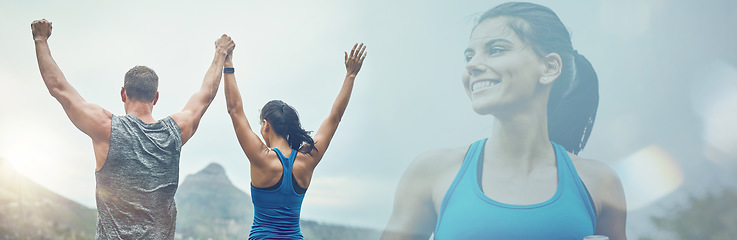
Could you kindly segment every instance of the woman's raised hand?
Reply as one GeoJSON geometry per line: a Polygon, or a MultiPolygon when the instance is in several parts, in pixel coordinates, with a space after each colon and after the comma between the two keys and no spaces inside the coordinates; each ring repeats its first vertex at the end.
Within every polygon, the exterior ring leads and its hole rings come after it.
{"type": "Polygon", "coordinates": [[[367,53],[365,51],[365,47],[363,43],[359,44],[355,43],[350,53],[345,52],[345,63],[348,77],[349,76],[355,77],[360,70],[367,53]]]}

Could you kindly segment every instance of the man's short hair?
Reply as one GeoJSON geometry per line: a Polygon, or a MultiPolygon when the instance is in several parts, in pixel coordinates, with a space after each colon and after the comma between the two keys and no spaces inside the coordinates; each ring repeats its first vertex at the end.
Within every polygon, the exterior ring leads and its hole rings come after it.
{"type": "Polygon", "coordinates": [[[147,102],[153,102],[157,93],[158,85],[158,76],[151,68],[144,66],[135,66],[128,71],[125,75],[124,82],[124,88],[125,88],[127,97],[133,100],[147,102]]]}

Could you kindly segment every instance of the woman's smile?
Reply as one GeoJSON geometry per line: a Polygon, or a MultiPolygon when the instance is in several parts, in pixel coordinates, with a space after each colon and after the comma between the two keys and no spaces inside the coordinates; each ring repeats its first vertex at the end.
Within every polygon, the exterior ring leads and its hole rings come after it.
{"type": "Polygon", "coordinates": [[[494,88],[501,83],[501,80],[497,79],[480,79],[478,80],[474,80],[470,83],[471,93],[473,94],[481,92],[489,89],[494,88]]]}

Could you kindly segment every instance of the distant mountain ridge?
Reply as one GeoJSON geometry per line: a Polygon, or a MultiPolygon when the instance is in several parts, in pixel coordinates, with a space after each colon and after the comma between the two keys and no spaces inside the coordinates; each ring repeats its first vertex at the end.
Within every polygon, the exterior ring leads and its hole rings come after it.
{"type": "Polygon", "coordinates": [[[212,163],[196,174],[188,175],[179,187],[175,196],[178,212],[176,234],[178,239],[247,239],[252,221],[253,209],[250,196],[233,185],[226,175],[223,167],[216,163],[212,163]]]}
{"type": "MultiPolygon", "coordinates": [[[[177,239],[247,239],[253,217],[253,207],[250,196],[233,185],[228,178],[223,167],[215,163],[211,163],[198,173],[187,176],[180,186],[175,197],[178,209],[177,228],[177,239]]],[[[307,220],[301,220],[301,226],[304,237],[309,240],[348,239],[353,240],[378,239],[381,233],[377,230],[323,223],[307,220]]]]}
{"type": "MultiPolygon", "coordinates": [[[[0,240],[25,239],[75,239],[79,240],[94,239],[96,228],[96,210],[84,206],[50,191],[15,171],[4,159],[0,158],[0,240]]],[[[212,163],[198,173],[188,175],[179,187],[175,197],[178,211],[177,220],[176,239],[247,239],[253,216],[253,207],[250,196],[233,185],[220,165],[212,163]]],[[[339,225],[306,220],[301,220],[301,227],[305,239],[312,240],[348,239],[353,240],[378,239],[381,233],[377,230],[339,225]]]]}
{"type": "Polygon", "coordinates": [[[0,157],[0,239],[94,239],[96,227],[96,210],[84,206],[50,191],[15,171],[9,163],[0,157]]]}

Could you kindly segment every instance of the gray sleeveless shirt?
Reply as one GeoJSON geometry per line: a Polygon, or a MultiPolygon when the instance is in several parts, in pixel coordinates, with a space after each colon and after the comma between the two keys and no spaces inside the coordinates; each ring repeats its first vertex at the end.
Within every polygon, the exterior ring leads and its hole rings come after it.
{"type": "Polygon", "coordinates": [[[171,117],[167,117],[155,123],[145,123],[134,115],[118,116],[113,115],[109,149],[106,161],[102,168],[96,172],[96,198],[98,214],[96,239],[174,239],[176,220],[176,208],[174,196],[178,186],[179,163],[182,141],[180,129],[171,117]]]}

